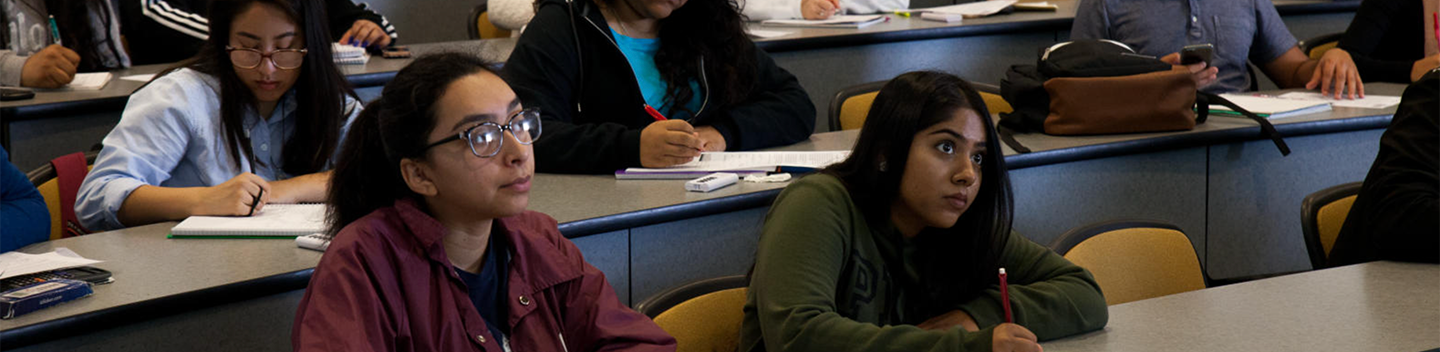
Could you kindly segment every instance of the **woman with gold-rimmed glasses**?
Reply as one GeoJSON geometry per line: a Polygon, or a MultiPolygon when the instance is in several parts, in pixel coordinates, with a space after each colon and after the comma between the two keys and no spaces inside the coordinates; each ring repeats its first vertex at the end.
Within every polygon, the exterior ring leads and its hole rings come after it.
{"type": "Polygon", "coordinates": [[[198,55],[169,69],[132,95],[117,127],[105,138],[103,150],[77,196],[76,212],[88,230],[106,230],[186,218],[195,215],[242,216],[261,212],[267,203],[324,202],[333,158],[353,117],[361,111],[357,97],[334,65],[321,3],[314,0],[216,0],[211,7],[210,37],[198,55]]]}

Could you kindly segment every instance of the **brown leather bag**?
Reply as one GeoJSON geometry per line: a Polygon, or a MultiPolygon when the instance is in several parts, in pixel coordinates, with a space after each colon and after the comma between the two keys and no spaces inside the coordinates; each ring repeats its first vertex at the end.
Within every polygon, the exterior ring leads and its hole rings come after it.
{"type": "Polygon", "coordinates": [[[1049,114],[1044,121],[1044,133],[1054,135],[1085,135],[1192,130],[1196,124],[1196,83],[1191,73],[1182,66],[1171,70],[1124,76],[1092,77],[1058,77],[1047,80],[1043,85],[1050,98],[1049,114]]]}

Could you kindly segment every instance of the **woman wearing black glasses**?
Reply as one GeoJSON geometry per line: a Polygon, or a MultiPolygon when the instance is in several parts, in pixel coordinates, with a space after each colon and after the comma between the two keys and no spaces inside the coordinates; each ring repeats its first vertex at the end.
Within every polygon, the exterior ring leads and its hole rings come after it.
{"type": "Polygon", "coordinates": [[[210,37],[199,55],[170,69],[132,95],[117,127],[103,140],[104,148],[77,195],[76,213],[88,230],[106,230],[186,218],[193,215],[243,216],[261,210],[266,203],[323,202],[331,163],[351,119],[361,111],[357,98],[333,63],[323,9],[315,0],[216,0],[211,6],[210,37]]]}
{"type": "Polygon", "coordinates": [[[532,144],[542,137],[539,110],[524,108],[511,88],[477,58],[455,53],[422,57],[398,73],[379,98],[358,117],[337,163],[330,189],[330,230],[333,240],[316,269],[295,318],[292,342],[295,351],[586,351],[605,350],[674,351],[676,341],[647,318],[622,305],[601,272],[585,262],[577,248],[560,234],[554,218],[526,209],[535,165],[532,144]]]}

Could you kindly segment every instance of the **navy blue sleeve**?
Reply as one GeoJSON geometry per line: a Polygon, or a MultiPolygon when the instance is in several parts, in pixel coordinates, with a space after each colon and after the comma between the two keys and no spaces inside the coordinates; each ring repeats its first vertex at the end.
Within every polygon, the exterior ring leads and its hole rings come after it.
{"type": "Polygon", "coordinates": [[[8,152],[0,148],[0,175],[0,230],[0,252],[8,252],[30,244],[49,240],[50,222],[49,212],[42,196],[30,182],[27,176],[8,160],[8,152]]]}

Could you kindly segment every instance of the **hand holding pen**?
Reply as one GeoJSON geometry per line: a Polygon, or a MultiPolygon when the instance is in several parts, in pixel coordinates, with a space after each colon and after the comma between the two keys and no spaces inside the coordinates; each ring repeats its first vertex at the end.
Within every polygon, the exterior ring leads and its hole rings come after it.
{"type": "Polygon", "coordinates": [[[239,175],[219,185],[201,188],[196,194],[199,198],[191,215],[228,216],[250,216],[261,211],[271,201],[271,185],[261,177],[248,172],[239,175]]]}
{"type": "Polygon", "coordinates": [[[704,142],[691,124],[683,120],[671,120],[667,119],[652,107],[647,104],[645,110],[655,121],[641,131],[640,142],[640,159],[642,166],[654,168],[671,166],[686,163],[699,156],[704,147],[704,142]]]}
{"type": "Polygon", "coordinates": [[[1001,303],[1005,316],[1005,322],[995,327],[992,334],[992,351],[1042,351],[1037,336],[1026,328],[1015,323],[1011,308],[1008,290],[1008,278],[1005,268],[998,268],[998,282],[1001,303]]]}

